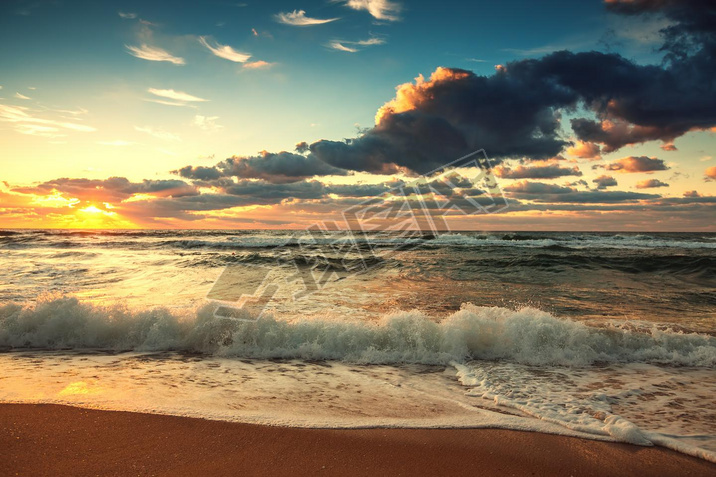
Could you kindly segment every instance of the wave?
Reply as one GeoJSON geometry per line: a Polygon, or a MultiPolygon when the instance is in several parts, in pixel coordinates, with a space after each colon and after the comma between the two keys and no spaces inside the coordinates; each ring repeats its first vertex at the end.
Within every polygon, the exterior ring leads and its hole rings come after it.
{"type": "Polygon", "coordinates": [[[465,362],[471,360],[505,360],[534,365],[588,366],[597,363],[655,363],[679,366],[716,366],[716,337],[652,328],[642,332],[614,327],[598,328],[554,316],[533,308],[517,310],[464,304],[459,311],[438,322],[419,312],[397,312],[385,315],[378,323],[305,318],[281,319],[266,317],[253,322],[214,316],[214,307],[209,304],[185,315],[164,309],[131,310],[122,306],[100,306],[80,301],[72,296],[41,301],[35,306],[8,304],[0,307],[0,348],[80,349],[107,349],[119,351],[186,351],[232,357],[318,359],[381,364],[417,363],[446,365],[452,361],[465,362]]]}
{"type": "Polygon", "coordinates": [[[257,248],[265,248],[326,246],[354,244],[372,247],[421,246],[429,248],[456,247],[505,247],[553,249],[557,247],[576,249],[659,249],[668,248],[695,249],[716,249],[715,237],[709,234],[648,234],[558,233],[476,233],[472,232],[432,234],[415,231],[405,235],[385,233],[368,233],[330,232],[318,237],[309,237],[305,231],[243,231],[221,230],[210,231],[188,230],[76,231],[50,230],[30,231],[0,231],[0,245],[7,247],[68,247],[75,246],[140,248],[153,247],[183,250],[201,249],[216,250],[235,250],[257,248]]]}
{"type": "Polygon", "coordinates": [[[473,266],[484,268],[486,272],[492,271],[513,270],[520,268],[529,268],[560,272],[570,269],[592,270],[605,269],[633,274],[648,273],[666,273],[682,275],[692,275],[704,280],[716,280],[716,256],[665,255],[653,254],[625,255],[585,254],[567,250],[558,246],[548,248],[550,252],[569,252],[567,253],[536,253],[519,256],[493,258],[489,256],[482,258],[466,259],[463,263],[473,266]]]}

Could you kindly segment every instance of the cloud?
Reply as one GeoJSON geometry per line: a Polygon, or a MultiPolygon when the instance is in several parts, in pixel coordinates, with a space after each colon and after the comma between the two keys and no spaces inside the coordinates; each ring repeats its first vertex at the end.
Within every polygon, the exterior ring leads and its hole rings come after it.
{"type": "Polygon", "coordinates": [[[387,0],[347,0],[346,6],[355,10],[365,10],[377,20],[394,21],[400,20],[399,14],[403,7],[398,3],[387,0]]]}
{"type": "Polygon", "coordinates": [[[678,150],[676,146],[672,143],[661,144],[660,148],[665,151],[676,151],[678,150]]]}
{"type": "Polygon", "coordinates": [[[156,130],[150,127],[143,127],[135,126],[135,130],[152,136],[162,140],[171,141],[179,141],[182,139],[178,135],[168,132],[161,130],[156,130]]]}
{"type": "Polygon", "coordinates": [[[374,37],[366,40],[355,41],[333,40],[328,43],[327,46],[332,49],[345,52],[353,53],[361,51],[361,47],[378,45],[385,44],[385,40],[381,38],[374,37]]]}
{"type": "Polygon", "coordinates": [[[147,194],[159,197],[181,197],[189,195],[197,195],[198,193],[195,187],[183,181],[174,179],[170,180],[143,180],[142,182],[134,183],[123,177],[113,177],[106,179],[62,178],[49,181],[30,187],[21,187],[13,188],[12,191],[28,194],[49,194],[55,191],[83,201],[118,203],[129,198],[135,194],[147,194]]]}
{"type": "Polygon", "coordinates": [[[606,170],[623,172],[626,173],[651,172],[668,170],[669,168],[662,159],[652,158],[645,156],[627,156],[604,166],[606,170]]]}
{"type": "Polygon", "coordinates": [[[530,167],[526,167],[521,165],[514,169],[504,166],[499,166],[495,168],[495,173],[499,178],[518,179],[552,179],[565,176],[581,176],[582,172],[576,166],[572,168],[565,167],[561,167],[557,164],[548,164],[530,167]]]}
{"type": "Polygon", "coordinates": [[[579,191],[571,187],[564,187],[556,185],[537,182],[521,181],[513,185],[504,187],[504,190],[511,193],[516,196],[525,198],[536,202],[547,203],[601,203],[630,202],[648,199],[652,199],[660,197],[659,195],[639,193],[624,191],[579,191]]]}
{"type": "Polygon", "coordinates": [[[324,24],[338,20],[339,18],[320,19],[308,17],[305,16],[305,10],[295,10],[292,12],[287,12],[274,15],[275,20],[280,23],[295,26],[308,26],[324,24]]]}
{"type": "MultiPolygon", "coordinates": [[[[63,120],[50,119],[46,117],[41,117],[34,115],[37,114],[26,107],[16,106],[11,106],[0,104],[0,121],[13,123],[16,131],[23,134],[34,135],[51,138],[64,137],[66,133],[71,131],[78,132],[95,132],[95,128],[84,124],[80,124],[63,120]]],[[[46,115],[48,111],[42,111],[46,115]]]]}
{"type": "Polygon", "coordinates": [[[697,198],[701,197],[701,196],[698,191],[694,190],[690,190],[692,191],[687,191],[683,193],[683,197],[686,198],[697,198]]]}
{"type": "Polygon", "coordinates": [[[712,166],[712,167],[707,168],[704,173],[705,175],[706,180],[716,180],[716,166],[712,166]]]}
{"type": "Polygon", "coordinates": [[[311,150],[322,160],[337,167],[379,173],[394,173],[401,166],[420,173],[430,171],[467,153],[484,148],[492,158],[521,157],[548,159],[558,154],[567,143],[559,136],[559,115],[554,112],[553,103],[571,104],[575,98],[564,98],[563,88],[546,83],[542,89],[522,90],[524,86],[501,73],[488,77],[478,76],[470,71],[439,67],[428,80],[420,76],[412,83],[403,84],[397,88],[396,97],[380,108],[376,115],[376,126],[357,138],[346,141],[320,141],[311,145],[311,150]]]}
{"type": "MultiPolygon", "coordinates": [[[[396,96],[378,111],[375,127],[347,141],[318,141],[310,148],[320,159],[338,167],[381,173],[392,173],[402,166],[416,172],[426,172],[463,154],[484,148],[493,159],[513,158],[546,159],[563,152],[569,145],[561,128],[562,113],[571,114],[570,126],[579,141],[598,145],[603,153],[613,152],[625,146],[656,140],[668,143],[690,131],[711,129],[716,126],[716,84],[712,80],[716,62],[716,28],[707,28],[710,15],[703,15],[702,0],[678,2],[656,0],[652,2],[635,1],[628,9],[609,8],[618,13],[633,15],[662,14],[669,20],[661,49],[666,61],[655,64],[640,65],[619,55],[594,51],[577,53],[558,51],[539,58],[518,60],[499,66],[494,74],[485,76],[459,69],[440,67],[427,80],[422,76],[397,88],[396,96]]],[[[358,48],[339,42],[346,52],[358,48]]],[[[574,150],[586,157],[588,151],[574,150]]]]}
{"type": "Polygon", "coordinates": [[[208,49],[216,56],[233,62],[244,63],[250,59],[252,55],[247,53],[238,52],[228,45],[222,45],[218,43],[210,44],[205,36],[199,36],[199,42],[208,49]]]}
{"type": "Polygon", "coordinates": [[[188,166],[174,172],[185,178],[199,180],[205,180],[223,178],[252,179],[260,179],[270,183],[279,184],[297,182],[314,176],[337,175],[348,175],[347,171],[333,167],[319,160],[311,154],[305,156],[284,151],[277,153],[270,153],[263,150],[258,156],[232,157],[220,162],[211,168],[196,168],[188,166]]]}
{"type": "Polygon", "coordinates": [[[295,151],[299,153],[300,154],[304,154],[309,151],[309,145],[307,142],[303,141],[298,143],[295,146],[295,151]]]}
{"type": "Polygon", "coordinates": [[[267,69],[275,65],[275,63],[268,62],[261,60],[257,60],[259,61],[249,62],[245,63],[243,67],[247,69],[267,69]]]}
{"type": "Polygon", "coordinates": [[[610,187],[618,185],[617,180],[610,176],[602,175],[591,181],[596,184],[598,190],[602,190],[610,187]]]}
{"type": "Polygon", "coordinates": [[[549,184],[538,182],[532,182],[524,180],[503,188],[506,192],[511,192],[522,195],[560,194],[564,194],[573,192],[576,190],[570,187],[565,187],[553,184],[549,184]]]}
{"type": "Polygon", "coordinates": [[[161,89],[149,88],[148,92],[154,95],[176,101],[183,102],[204,102],[208,100],[194,96],[184,92],[178,91],[171,89],[161,89]]]}
{"type": "Polygon", "coordinates": [[[22,94],[18,92],[16,92],[14,96],[15,98],[24,100],[28,100],[33,99],[29,97],[22,94]]]}
{"type": "Polygon", "coordinates": [[[183,58],[174,56],[161,48],[149,46],[143,43],[140,47],[125,45],[131,55],[135,56],[135,57],[151,61],[164,61],[179,65],[184,65],[185,61],[183,58]]]}
{"type": "Polygon", "coordinates": [[[657,179],[647,179],[649,180],[644,180],[637,183],[636,186],[637,189],[657,188],[662,187],[669,187],[669,184],[663,182],[657,179]]]}
{"type": "Polygon", "coordinates": [[[346,46],[339,41],[337,40],[333,40],[327,44],[328,47],[335,50],[340,51],[352,53],[353,53],[360,51],[356,48],[346,46]]]}
{"type": "Polygon", "coordinates": [[[193,124],[203,130],[208,131],[215,131],[219,130],[223,128],[223,126],[216,123],[219,118],[218,116],[209,117],[200,115],[195,115],[194,119],[193,124]]]}
{"type": "Polygon", "coordinates": [[[566,153],[573,156],[584,159],[601,159],[600,150],[600,146],[594,143],[582,141],[577,141],[576,145],[567,148],[566,153]]]}
{"type": "Polygon", "coordinates": [[[137,14],[134,13],[126,12],[119,11],[118,14],[122,19],[135,19],[137,18],[137,14]]]}

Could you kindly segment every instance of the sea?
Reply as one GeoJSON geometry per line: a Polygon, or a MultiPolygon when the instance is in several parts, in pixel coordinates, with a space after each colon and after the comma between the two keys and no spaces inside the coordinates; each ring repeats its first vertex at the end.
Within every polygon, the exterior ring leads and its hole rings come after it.
{"type": "Polygon", "coordinates": [[[259,230],[0,230],[0,403],[58,403],[89,408],[146,412],[271,425],[323,428],[406,427],[503,428],[661,446],[716,462],[716,233],[454,232],[435,234],[392,234],[379,232],[259,230]]]}

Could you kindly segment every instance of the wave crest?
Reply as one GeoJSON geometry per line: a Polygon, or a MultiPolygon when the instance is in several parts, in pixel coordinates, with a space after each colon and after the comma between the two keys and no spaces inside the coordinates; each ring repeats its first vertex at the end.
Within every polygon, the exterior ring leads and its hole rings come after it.
{"type": "Polygon", "coordinates": [[[615,327],[595,328],[532,308],[517,310],[464,304],[459,311],[439,322],[417,311],[391,313],[374,322],[298,318],[290,319],[263,318],[253,323],[214,316],[211,304],[201,307],[191,314],[182,314],[160,308],[134,311],[122,306],[99,306],[66,297],[42,301],[32,307],[10,304],[0,307],[0,346],[7,348],[80,349],[97,349],[149,351],[177,350],[212,354],[230,357],[324,359],[363,363],[397,364],[402,363],[444,364],[455,361],[503,359],[531,365],[585,366],[601,362],[639,362],[686,366],[716,366],[716,338],[707,335],[660,330],[653,326],[645,331],[615,327]]]}

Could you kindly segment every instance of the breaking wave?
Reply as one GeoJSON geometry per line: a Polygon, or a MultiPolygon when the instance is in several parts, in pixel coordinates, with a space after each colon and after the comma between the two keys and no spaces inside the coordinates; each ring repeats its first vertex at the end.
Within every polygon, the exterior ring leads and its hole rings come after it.
{"type": "Polygon", "coordinates": [[[178,350],[234,357],[320,359],[362,363],[398,364],[403,363],[447,364],[452,361],[485,360],[505,360],[534,365],[586,366],[597,363],[654,363],[678,366],[716,367],[716,338],[708,335],[665,330],[649,325],[637,329],[616,327],[598,328],[554,316],[533,308],[517,310],[464,304],[459,311],[438,322],[418,311],[389,313],[376,322],[298,318],[286,320],[267,317],[252,322],[214,316],[212,305],[206,305],[187,315],[159,308],[135,311],[119,306],[100,306],[65,297],[42,301],[31,307],[11,303],[0,307],[0,348],[95,349],[150,351],[178,350]]]}

